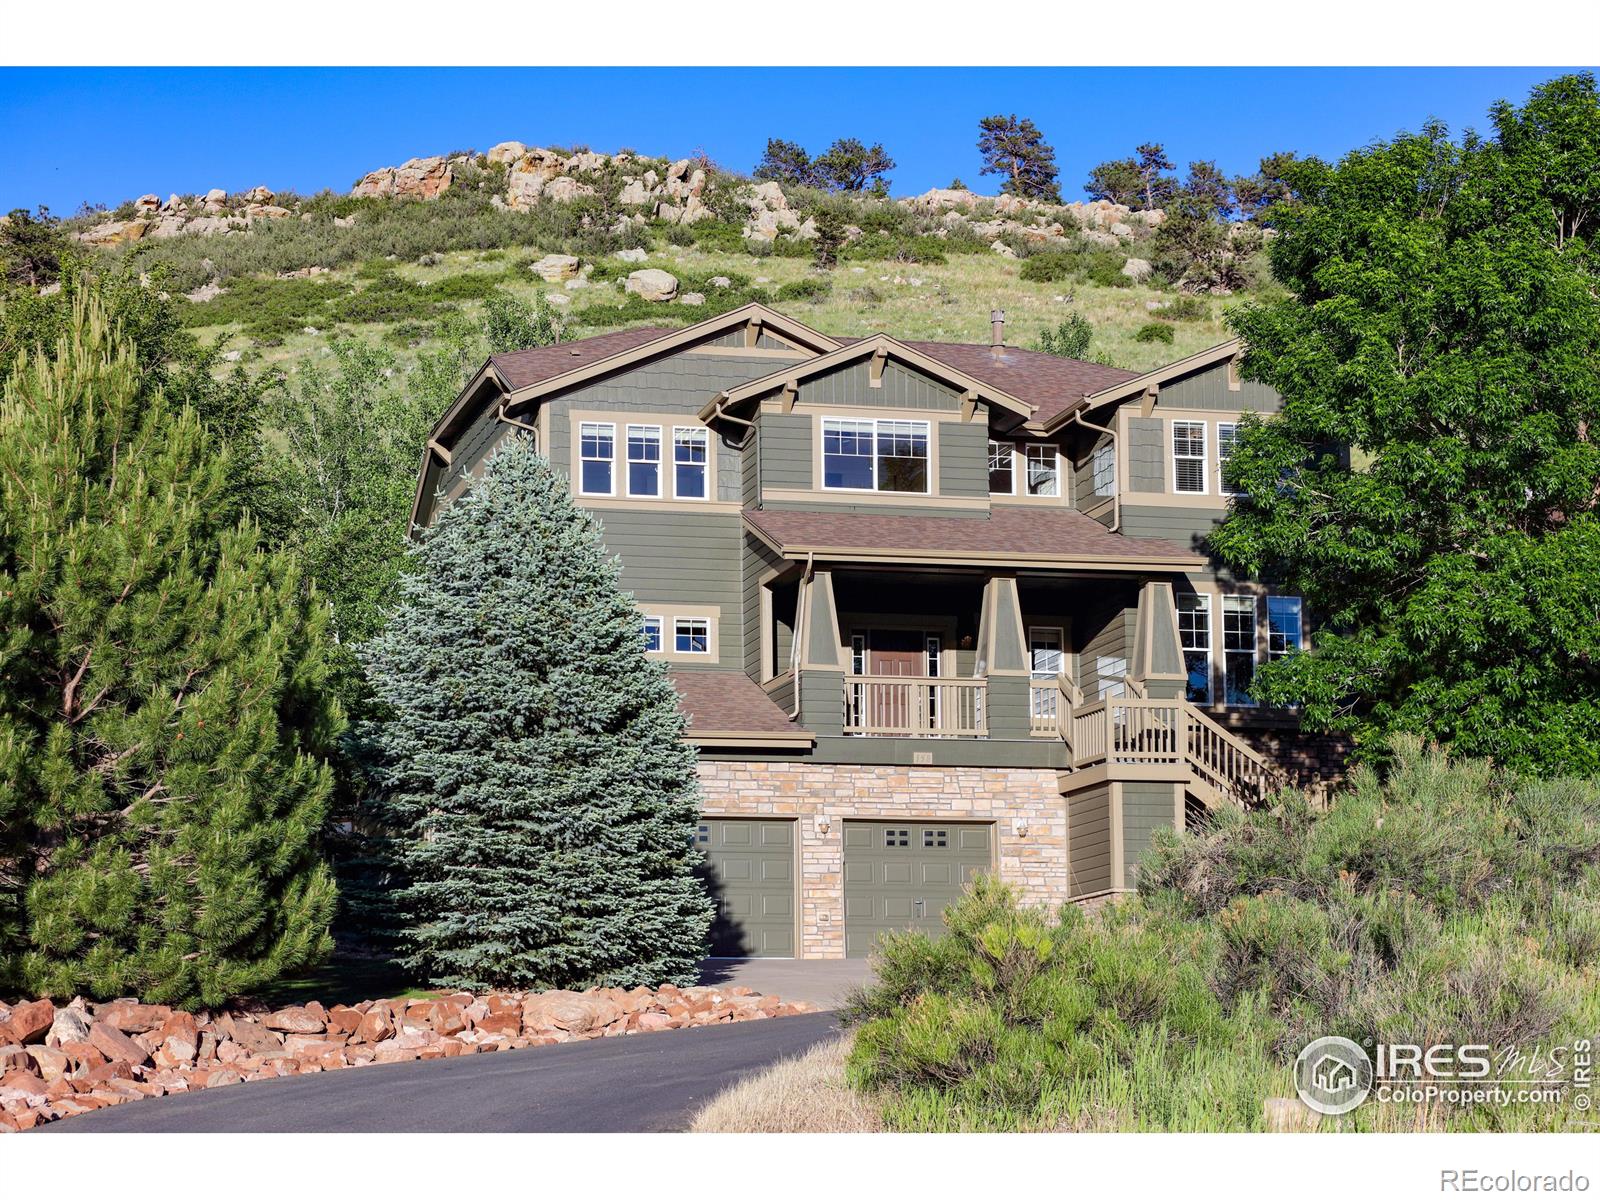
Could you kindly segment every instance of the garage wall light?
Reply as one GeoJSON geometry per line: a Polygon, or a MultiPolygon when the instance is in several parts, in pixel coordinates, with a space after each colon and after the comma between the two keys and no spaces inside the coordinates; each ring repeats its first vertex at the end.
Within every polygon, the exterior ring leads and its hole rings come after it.
{"type": "Polygon", "coordinates": [[[832,823],[832,818],[826,814],[817,816],[815,824],[819,835],[826,836],[830,831],[832,823]]]}
{"type": "Polygon", "coordinates": [[[1013,824],[1015,836],[1019,838],[1025,838],[1029,830],[1029,825],[1027,819],[1017,818],[1013,824]]]}

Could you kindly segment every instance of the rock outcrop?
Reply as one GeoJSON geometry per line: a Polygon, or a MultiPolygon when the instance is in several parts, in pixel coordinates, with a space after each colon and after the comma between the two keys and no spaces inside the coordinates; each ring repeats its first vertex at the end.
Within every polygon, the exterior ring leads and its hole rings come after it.
{"type": "Polygon", "coordinates": [[[59,1008],[46,999],[0,1006],[0,1132],[26,1130],[46,1122],[136,1100],[262,1079],[389,1063],[519,1049],[570,1041],[814,1012],[813,1005],[757,994],[747,987],[664,987],[586,991],[456,993],[423,999],[389,999],[328,1006],[314,1001],[273,1010],[258,1009],[196,1014],[127,999],[95,1005],[79,998],[59,1008]]]}
{"type": "Polygon", "coordinates": [[[357,182],[351,194],[356,197],[392,198],[430,200],[436,198],[451,186],[454,174],[450,163],[443,155],[411,159],[398,167],[386,167],[370,172],[357,182]]]}

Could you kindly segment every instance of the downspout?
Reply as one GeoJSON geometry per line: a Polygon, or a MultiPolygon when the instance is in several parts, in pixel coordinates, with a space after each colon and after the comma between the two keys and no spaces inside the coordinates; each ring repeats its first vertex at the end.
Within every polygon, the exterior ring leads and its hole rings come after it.
{"type": "MultiPolygon", "coordinates": [[[[1107,435],[1112,439],[1111,444],[1114,464],[1116,460],[1116,434],[1113,428],[1096,425],[1083,419],[1081,413],[1081,409],[1075,409],[1072,414],[1073,422],[1087,429],[1107,435]]],[[[1109,528],[1110,532],[1120,532],[1121,518],[1121,496],[1124,481],[1116,476],[1113,494],[1113,522],[1109,528]]]]}
{"type": "Polygon", "coordinates": [[[802,641],[808,628],[809,586],[814,574],[814,552],[809,552],[797,594],[796,618],[791,651],[791,672],[793,679],[794,698],[789,720],[798,720],[801,704],[800,671],[802,641]]]}
{"type": "Polygon", "coordinates": [[[548,448],[538,447],[538,431],[537,427],[528,423],[508,416],[507,411],[508,402],[502,399],[496,414],[498,420],[534,434],[536,448],[543,451],[548,448]]]}

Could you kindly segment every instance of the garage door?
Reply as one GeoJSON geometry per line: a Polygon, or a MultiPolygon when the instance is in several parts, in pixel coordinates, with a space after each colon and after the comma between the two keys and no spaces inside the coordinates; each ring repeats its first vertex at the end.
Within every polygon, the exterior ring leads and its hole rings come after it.
{"type": "Polygon", "coordinates": [[[844,822],[844,881],[846,956],[866,957],[878,937],[887,930],[918,929],[933,933],[942,932],[941,914],[974,875],[992,870],[992,826],[984,824],[865,822],[844,822]]]}
{"type": "Polygon", "coordinates": [[[712,955],[718,957],[794,957],[795,948],[794,822],[705,818],[698,825],[697,842],[707,858],[703,876],[718,909],[711,929],[712,955]]]}

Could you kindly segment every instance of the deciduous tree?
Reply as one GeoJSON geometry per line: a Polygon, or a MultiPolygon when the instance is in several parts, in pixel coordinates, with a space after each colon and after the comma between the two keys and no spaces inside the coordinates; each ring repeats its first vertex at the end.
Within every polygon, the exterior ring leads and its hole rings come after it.
{"type": "Polygon", "coordinates": [[[1411,731],[1531,772],[1590,774],[1600,769],[1600,273],[1593,247],[1600,230],[1600,107],[1592,74],[1558,78],[1534,90],[1524,106],[1493,109],[1494,137],[1454,139],[1439,125],[1349,154],[1335,166],[1305,161],[1284,168],[1298,202],[1275,207],[1270,263],[1289,295],[1238,309],[1231,320],[1249,347],[1242,370],[1285,396],[1282,415],[1247,427],[1229,470],[1248,495],[1214,536],[1214,545],[1233,566],[1281,578],[1323,621],[1313,652],[1270,663],[1257,675],[1256,693],[1269,702],[1298,704],[1310,727],[1350,731],[1370,753],[1393,731],[1411,731]]]}

